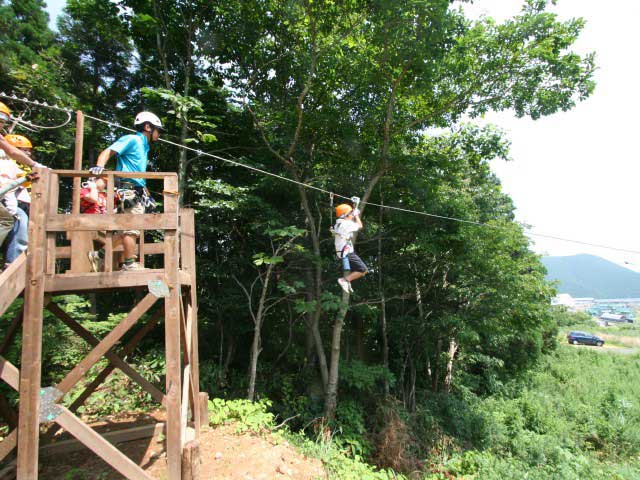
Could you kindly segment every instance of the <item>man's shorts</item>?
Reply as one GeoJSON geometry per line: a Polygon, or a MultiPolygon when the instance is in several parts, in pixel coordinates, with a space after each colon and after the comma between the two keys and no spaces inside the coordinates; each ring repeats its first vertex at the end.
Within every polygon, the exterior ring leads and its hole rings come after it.
{"type": "MultiPolygon", "coordinates": [[[[141,201],[135,201],[131,207],[125,207],[118,210],[122,210],[118,213],[137,214],[145,214],[146,209],[144,203],[141,201]]],[[[124,235],[140,236],[140,230],[128,230],[120,232],[124,235]]]]}
{"type": "Polygon", "coordinates": [[[347,255],[349,261],[350,267],[350,271],[355,272],[362,272],[367,273],[368,269],[366,265],[357,254],[352,252],[347,255]]]}

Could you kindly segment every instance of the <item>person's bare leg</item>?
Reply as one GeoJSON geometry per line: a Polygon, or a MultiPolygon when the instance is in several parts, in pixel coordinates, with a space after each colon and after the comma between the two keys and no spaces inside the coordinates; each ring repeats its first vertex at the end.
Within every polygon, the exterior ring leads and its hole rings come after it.
{"type": "Polygon", "coordinates": [[[137,236],[133,235],[129,235],[125,234],[126,235],[122,235],[122,239],[124,258],[125,260],[130,259],[136,257],[135,252],[137,236]]]}
{"type": "Polygon", "coordinates": [[[366,273],[367,272],[352,271],[354,272],[350,272],[346,277],[347,282],[351,282],[358,279],[363,277],[366,273]]]}

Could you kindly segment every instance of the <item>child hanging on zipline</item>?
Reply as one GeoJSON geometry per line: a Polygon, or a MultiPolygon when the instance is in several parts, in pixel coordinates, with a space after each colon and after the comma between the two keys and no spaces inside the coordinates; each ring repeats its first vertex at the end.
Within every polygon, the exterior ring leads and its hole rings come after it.
{"type": "Polygon", "coordinates": [[[353,234],[363,228],[359,210],[354,210],[353,207],[347,204],[340,204],[335,209],[337,220],[333,230],[335,241],[335,248],[337,257],[342,260],[345,273],[344,278],[339,278],[338,282],[341,288],[347,293],[353,293],[351,282],[364,276],[368,271],[366,264],[360,258],[355,252],[353,244],[353,234]]]}

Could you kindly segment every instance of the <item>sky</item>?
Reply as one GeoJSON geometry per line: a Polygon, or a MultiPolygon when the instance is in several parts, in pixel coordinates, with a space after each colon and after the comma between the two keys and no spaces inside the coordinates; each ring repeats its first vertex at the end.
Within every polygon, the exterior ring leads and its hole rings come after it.
{"type": "MultiPolygon", "coordinates": [[[[593,95],[569,112],[562,112],[535,121],[515,118],[510,112],[488,114],[482,121],[497,125],[504,129],[512,143],[511,162],[493,161],[491,166],[502,182],[503,190],[515,200],[517,220],[531,226],[532,232],[640,252],[640,219],[639,208],[640,164],[636,143],[638,126],[637,113],[640,109],[638,73],[636,21],[640,16],[640,3],[636,0],[618,0],[614,7],[604,1],[558,0],[556,5],[548,8],[562,19],[581,17],[588,23],[573,49],[578,53],[595,52],[598,69],[595,75],[596,89],[593,95]]],[[[533,237],[532,249],[541,254],[556,255],[593,254],[640,271],[640,253],[629,253],[554,240],[533,237]]],[[[476,0],[471,4],[463,4],[467,15],[475,19],[484,14],[501,21],[518,14],[523,2],[519,0],[476,0]]],[[[55,19],[65,4],[65,0],[47,0],[51,23],[55,28],[55,19]]]]}
{"type": "MultiPolygon", "coordinates": [[[[637,20],[640,16],[640,3],[635,0],[618,0],[614,7],[606,2],[579,0],[558,0],[557,5],[548,8],[562,19],[581,17],[588,22],[574,48],[577,53],[596,52],[596,92],[569,112],[562,112],[535,121],[515,118],[512,113],[489,114],[484,120],[505,128],[512,143],[511,162],[493,161],[492,167],[501,180],[504,190],[515,200],[517,219],[531,226],[535,232],[620,248],[640,251],[640,217],[638,213],[640,187],[640,164],[636,145],[638,128],[637,113],[640,109],[640,101],[638,97],[637,20]]],[[[597,255],[640,271],[640,254],[626,253],[547,239],[536,239],[533,249],[539,253],[554,255],[572,255],[582,253],[597,255]]],[[[476,0],[473,5],[464,7],[469,16],[489,15],[499,21],[517,14],[522,2],[515,0],[476,0]]]]}

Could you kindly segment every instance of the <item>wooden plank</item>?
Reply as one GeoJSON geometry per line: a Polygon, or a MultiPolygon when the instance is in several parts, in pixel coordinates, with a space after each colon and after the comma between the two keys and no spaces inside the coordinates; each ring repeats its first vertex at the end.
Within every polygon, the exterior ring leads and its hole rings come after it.
{"type": "Polygon", "coordinates": [[[2,442],[0,442],[0,462],[4,461],[5,458],[13,451],[17,444],[17,436],[18,430],[14,428],[8,435],[4,437],[2,442]]]}
{"type": "MultiPolygon", "coordinates": [[[[103,174],[112,174],[117,178],[143,178],[148,179],[163,180],[167,178],[177,178],[177,173],[173,172],[129,172],[105,170],[103,174]]],[[[89,177],[93,175],[87,170],[80,170],[82,169],[74,170],[56,169],[52,171],[61,177],[72,178],[89,177]]]]}
{"type": "Polygon", "coordinates": [[[13,261],[0,275],[0,292],[3,292],[0,296],[0,315],[2,315],[13,302],[18,295],[25,289],[25,279],[27,263],[27,257],[25,253],[21,253],[16,260],[13,261]]]}
{"type": "Polygon", "coordinates": [[[23,307],[20,307],[19,311],[17,312],[8,328],[7,328],[4,339],[0,345],[0,355],[5,355],[7,351],[11,346],[19,328],[22,322],[23,314],[23,307]]]}
{"type": "MultiPolygon", "coordinates": [[[[160,255],[164,254],[164,243],[160,242],[156,242],[152,243],[144,243],[144,252],[140,254],[140,250],[138,246],[136,246],[136,252],[142,259],[142,255],[160,255]]],[[[70,258],[71,254],[71,246],[57,246],[56,249],[56,254],[57,258],[63,259],[70,258]]],[[[113,252],[122,252],[123,250],[122,244],[117,246],[113,248],[113,252]]]]}
{"type": "Polygon", "coordinates": [[[62,411],[55,421],[116,470],[130,480],[155,480],[150,475],[106,440],[64,407],[59,407],[62,411]]]}
{"type": "Polygon", "coordinates": [[[56,387],[64,393],[70,391],[75,385],[89,370],[96,363],[105,355],[140,318],[156,301],[157,297],[149,293],[130,312],[115,328],[111,330],[99,344],[81,361],[65,377],[56,387]]]}
{"type": "MultiPolygon", "coordinates": [[[[164,234],[165,252],[164,259],[165,281],[169,287],[169,296],[165,298],[165,337],[167,433],[166,441],[167,459],[167,476],[173,480],[180,480],[181,474],[181,452],[182,428],[180,403],[181,387],[180,328],[180,298],[181,290],[178,273],[179,265],[179,247],[176,229],[168,229],[164,234]]],[[[177,177],[165,178],[163,199],[165,215],[173,217],[178,222],[178,196],[170,192],[177,192],[178,188],[177,177]]]]}
{"type": "MultiPolygon", "coordinates": [[[[155,437],[164,434],[166,428],[164,423],[150,424],[126,429],[103,433],[101,436],[106,440],[112,444],[122,443],[140,439],[155,437]]],[[[71,439],[42,446],[40,449],[41,456],[45,456],[65,454],[75,452],[87,448],[80,440],[71,439]]]]}
{"type": "MultiPolygon", "coordinates": [[[[106,351],[105,356],[109,361],[142,387],[146,391],[159,403],[163,404],[164,398],[164,394],[117,355],[110,351],[106,351]]],[[[73,331],[91,345],[95,347],[101,342],[71,317],[55,303],[51,302],[46,307],[49,311],[55,315],[69,327],[73,331]]]]}
{"type": "Polygon", "coordinates": [[[137,230],[141,229],[150,230],[157,230],[176,229],[178,224],[177,217],[171,215],[161,214],[106,214],[100,215],[82,214],[76,215],[60,214],[50,215],[47,221],[47,231],[52,232],[66,232],[87,231],[91,232],[101,230],[111,231],[128,230],[137,230]]]}
{"type": "Polygon", "coordinates": [[[10,387],[17,391],[19,390],[20,375],[20,371],[12,364],[4,358],[5,357],[0,356],[0,379],[4,380],[10,387]]]}
{"type": "MultiPolygon", "coordinates": [[[[59,185],[59,179],[57,175],[51,173],[48,195],[48,203],[47,207],[48,211],[48,215],[50,215],[58,213],[59,185]]],[[[45,273],[50,274],[55,274],[56,260],[56,233],[47,233],[46,238],[47,243],[46,264],[46,268],[45,273]]]]}
{"type": "Polygon", "coordinates": [[[147,287],[148,281],[153,280],[164,280],[164,270],[160,269],[149,269],[142,271],[98,273],[68,274],[48,276],[46,279],[46,292],[62,292],[85,291],[109,289],[137,287],[147,287]]]}
{"type": "Polygon", "coordinates": [[[25,282],[25,292],[21,366],[19,389],[20,397],[18,435],[17,477],[22,480],[37,479],[38,463],[39,416],[41,376],[42,340],[42,327],[44,300],[44,281],[46,237],[45,227],[46,223],[46,195],[50,181],[50,170],[42,168],[34,169],[39,175],[39,179],[33,182],[28,235],[28,245],[25,282]]]}

